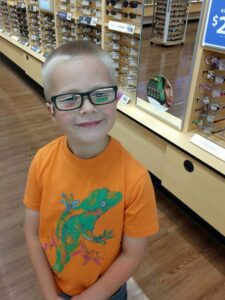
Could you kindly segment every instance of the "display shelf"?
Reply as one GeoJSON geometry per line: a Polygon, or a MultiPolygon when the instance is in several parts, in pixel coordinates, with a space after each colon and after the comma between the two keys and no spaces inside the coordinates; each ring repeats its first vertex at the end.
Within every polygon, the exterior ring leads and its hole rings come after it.
{"type": "Polygon", "coordinates": [[[47,12],[40,11],[40,22],[41,32],[42,48],[43,56],[46,57],[56,48],[56,41],[55,24],[54,15],[50,13],[45,13],[47,12]]]}
{"type": "Polygon", "coordinates": [[[10,35],[13,39],[17,41],[20,40],[20,30],[18,21],[16,5],[16,2],[12,1],[8,1],[8,9],[10,24],[10,35]]]}
{"type": "MultiPolygon", "coordinates": [[[[110,21],[119,21],[123,24],[131,25],[135,29],[129,33],[137,35],[141,33],[141,29],[143,5],[142,1],[125,1],[119,5],[119,1],[116,6],[113,1],[103,1],[79,0],[75,1],[59,0],[43,4],[40,0],[28,0],[21,5],[21,0],[17,5],[15,1],[0,0],[0,32],[8,36],[16,36],[10,32],[12,29],[19,34],[18,25],[18,19],[16,13],[16,8],[19,8],[19,19],[23,22],[24,28],[25,36],[29,45],[35,52],[43,54],[45,56],[58,46],[64,42],[76,39],[82,39],[81,30],[87,27],[86,33],[90,30],[89,38],[85,34],[84,39],[96,40],[96,44],[104,46],[103,35],[104,37],[104,28],[107,27],[110,21]],[[8,20],[13,20],[12,25],[8,20]],[[101,38],[98,36],[101,31],[101,38]],[[10,13],[14,17],[10,18],[10,13]],[[109,10],[109,15],[106,14],[109,10]],[[79,31],[76,33],[76,28],[79,31]]],[[[20,37],[14,39],[19,41],[20,37]]]]}
{"type": "Polygon", "coordinates": [[[28,45],[29,43],[29,31],[28,24],[27,11],[26,6],[24,1],[21,1],[17,3],[17,14],[18,22],[20,33],[20,43],[23,45],[28,45]]]}
{"type": "Polygon", "coordinates": [[[199,13],[201,10],[203,1],[191,1],[189,6],[188,8],[189,14],[194,13],[199,13]]]}
{"type": "Polygon", "coordinates": [[[1,16],[1,32],[5,32],[3,33],[7,36],[10,36],[11,32],[10,20],[9,13],[9,7],[7,3],[7,0],[1,0],[0,4],[1,16]]]}
{"type": "Polygon", "coordinates": [[[56,18],[57,37],[57,45],[59,46],[65,43],[76,39],[76,26],[75,21],[74,19],[68,20],[60,16],[62,15],[58,14],[56,18]]]}
{"type": "Polygon", "coordinates": [[[188,3],[186,0],[182,1],[174,1],[158,0],[154,2],[153,22],[150,41],[152,43],[165,45],[169,46],[179,44],[183,44],[185,40],[186,31],[188,16],[188,3]]]}
{"type": "Polygon", "coordinates": [[[217,68],[214,69],[215,65],[210,65],[205,62],[211,58],[224,60],[224,68],[225,66],[225,51],[223,53],[211,50],[203,47],[201,56],[199,72],[197,77],[190,118],[188,130],[195,130],[204,136],[208,138],[216,143],[221,145],[225,148],[225,132],[223,131],[225,128],[225,83],[224,85],[225,77],[225,67],[223,72],[217,68]],[[219,95],[223,93],[223,95],[219,95]]]}
{"type": "MultiPolygon", "coordinates": [[[[197,20],[199,19],[203,1],[199,0],[201,1],[192,1],[189,3],[188,10],[188,20],[197,20]]],[[[154,0],[149,0],[151,1],[146,1],[144,7],[144,24],[151,24],[153,20],[154,6],[154,0]]]]}
{"type": "MultiPolygon", "coordinates": [[[[8,37],[5,33],[1,33],[0,31],[0,37],[11,43],[13,45],[17,47],[23,51],[25,55],[27,53],[34,57],[39,61],[42,63],[45,61],[45,57],[41,54],[37,53],[30,48],[31,47],[25,46],[18,41],[16,41],[9,36],[8,37]]],[[[6,55],[7,57],[7,53],[2,52],[6,55]]],[[[0,48],[2,51],[1,47],[0,48]]]]}
{"type": "MultiPolygon", "coordinates": [[[[225,46],[218,49],[212,46],[210,47],[203,46],[203,40],[207,18],[207,11],[209,8],[209,3],[205,9],[203,17],[202,24],[199,36],[199,40],[196,49],[194,65],[187,108],[184,127],[184,131],[193,135],[196,133],[221,146],[225,149],[225,46]]],[[[215,35],[215,44],[218,37],[215,35]]]]}
{"type": "Polygon", "coordinates": [[[148,6],[153,6],[154,4],[154,0],[145,0],[145,7],[148,6]]]}
{"type": "Polygon", "coordinates": [[[119,101],[118,104],[118,110],[128,117],[136,122],[138,128],[138,124],[148,129],[162,139],[176,146],[181,150],[184,151],[190,155],[203,162],[210,167],[224,176],[225,174],[225,163],[209,153],[201,149],[195,145],[190,142],[190,140],[195,132],[191,131],[187,132],[177,130],[163,121],[144,111],[137,108],[133,101],[132,101],[127,105],[119,101]]]}
{"type": "Polygon", "coordinates": [[[138,67],[140,36],[138,35],[130,36],[132,35],[116,32],[105,28],[105,49],[110,53],[113,60],[116,71],[118,81],[123,90],[128,90],[131,94],[133,90],[136,94],[137,81],[138,71],[138,67]]]}
{"type": "Polygon", "coordinates": [[[27,9],[28,22],[29,34],[29,43],[32,50],[38,53],[42,53],[42,47],[41,30],[40,17],[38,5],[38,1],[36,0],[31,0],[28,2],[27,9]]]}
{"type": "Polygon", "coordinates": [[[143,1],[125,1],[121,2],[110,0],[73,0],[69,1],[65,0],[50,0],[46,1],[38,0],[13,0],[0,0],[0,30],[1,36],[27,53],[32,55],[41,62],[57,47],[67,42],[75,40],[90,40],[111,53],[117,69],[118,79],[118,83],[127,94],[131,93],[133,98],[136,91],[138,73],[137,69],[139,56],[140,42],[140,36],[142,24],[143,1]],[[117,34],[120,38],[119,41],[109,41],[109,32],[117,34]],[[116,62],[116,55],[124,56],[116,62]],[[123,65],[127,63],[131,66],[128,70],[123,65]],[[118,43],[119,50],[114,48],[113,44],[118,43]],[[108,44],[111,43],[111,48],[108,44]]]}

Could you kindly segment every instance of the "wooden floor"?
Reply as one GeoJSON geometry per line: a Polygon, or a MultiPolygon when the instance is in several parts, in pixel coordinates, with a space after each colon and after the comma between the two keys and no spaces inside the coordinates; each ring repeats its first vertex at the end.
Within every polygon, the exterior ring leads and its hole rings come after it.
{"type": "MultiPolygon", "coordinates": [[[[23,228],[24,218],[24,211],[22,200],[24,188],[28,167],[33,155],[38,148],[59,135],[58,131],[52,124],[42,103],[43,98],[31,85],[0,59],[0,189],[1,193],[0,218],[0,300],[41,300],[38,287],[28,258],[24,240],[23,228]]],[[[210,233],[177,205],[164,193],[160,189],[156,188],[157,201],[160,224],[160,232],[150,239],[145,259],[141,267],[129,282],[129,300],[135,300],[221,300],[225,299],[225,247],[220,241],[215,239],[210,233]]]]}
{"type": "Polygon", "coordinates": [[[166,47],[161,45],[150,44],[151,30],[151,26],[143,27],[142,36],[142,40],[140,62],[137,93],[138,97],[147,101],[147,85],[150,78],[157,74],[161,74],[169,80],[173,88],[174,94],[174,98],[173,105],[169,108],[168,112],[182,119],[184,115],[186,106],[191,68],[195,42],[198,25],[197,21],[188,23],[185,41],[183,45],[178,45],[166,47]]]}

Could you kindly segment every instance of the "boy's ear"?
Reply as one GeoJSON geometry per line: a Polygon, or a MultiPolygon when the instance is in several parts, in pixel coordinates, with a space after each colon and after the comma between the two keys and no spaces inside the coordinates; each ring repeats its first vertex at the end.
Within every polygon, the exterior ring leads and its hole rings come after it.
{"type": "Polygon", "coordinates": [[[46,106],[48,111],[52,119],[54,119],[55,113],[55,109],[52,103],[48,102],[47,101],[46,106]]]}

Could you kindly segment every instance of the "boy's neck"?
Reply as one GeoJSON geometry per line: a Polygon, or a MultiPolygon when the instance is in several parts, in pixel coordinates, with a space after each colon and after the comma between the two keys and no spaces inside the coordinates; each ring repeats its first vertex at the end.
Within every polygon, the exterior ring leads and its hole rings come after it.
{"type": "Polygon", "coordinates": [[[74,154],[80,158],[84,159],[88,159],[93,158],[97,156],[101,153],[102,153],[109,143],[111,138],[109,137],[111,136],[107,136],[102,142],[98,142],[94,145],[90,145],[84,144],[86,145],[81,145],[71,142],[68,138],[68,142],[67,142],[69,150],[74,154]]]}

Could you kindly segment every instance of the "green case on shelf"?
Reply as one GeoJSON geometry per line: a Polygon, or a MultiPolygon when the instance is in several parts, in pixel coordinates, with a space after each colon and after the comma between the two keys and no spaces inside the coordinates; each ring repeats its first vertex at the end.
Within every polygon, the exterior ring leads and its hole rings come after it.
{"type": "Polygon", "coordinates": [[[161,105],[165,104],[166,100],[166,98],[164,90],[164,79],[163,77],[159,75],[155,75],[155,76],[151,78],[148,82],[147,89],[147,96],[151,97],[158,101],[161,105]]]}

